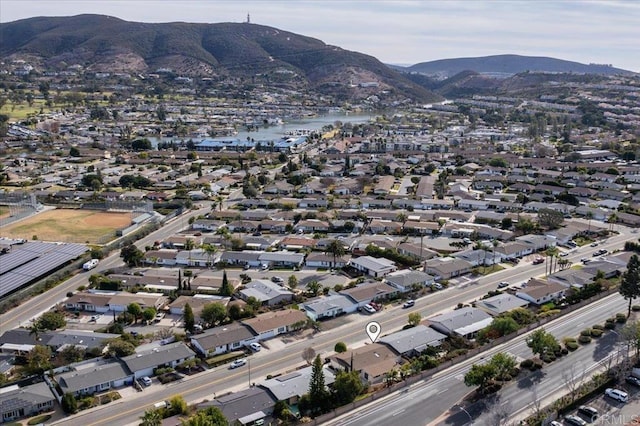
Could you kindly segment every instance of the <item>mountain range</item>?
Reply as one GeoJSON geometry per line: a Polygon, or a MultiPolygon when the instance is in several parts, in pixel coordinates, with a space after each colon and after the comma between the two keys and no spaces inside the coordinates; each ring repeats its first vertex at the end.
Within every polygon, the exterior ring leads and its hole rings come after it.
{"type": "Polygon", "coordinates": [[[603,75],[626,74],[633,74],[632,72],[603,64],[586,64],[547,57],[524,56],[509,54],[489,56],[447,59],[419,63],[406,67],[393,66],[395,69],[407,72],[413,72],[443,78],[451,77],[463,71],[473,71],[483,74],[506,76],[526,72],[574,73],[583,74],[599,74],[603,75]]]}
{"type": "Polygon", "coordinates": [[[311,90],[321,95],[333,96],[338,100],[354,100],[384,98],[388,101],[401,101],[408,98],[415,101],[432,102],[460,95],[497,91],[532,90],[545,79],[579,79],[583,75],[592,76],[633,73],[607,65],[585,64],[552,58],[511,55],[450,59],[419,63],[409,66],[386,65],[371,56],[326,44],[320,40],[266,26],[246,23],[149,23],[131,22],[109,16],[88,14],[66,17],[36,17],[0,24],[0,59],[24,59],[37,68],[65,70],[72,65],[82,65],[87,71],[102,72],[150,73],[162,69],[181,75],[231,79],[238,83],[274,85],[286,89],[311,90]],[[534,71],[550,73],[573,73],[560,76],[541,74],[534,71]]]}
{"type": "Polygon", "coordinates": [[[53,69],[64,69],[71,65],[79,64],[89,71],[104,72],[153,72],[159,69],[169,69],[178,74],[195,76],[244,78],[254,81],[259,74],[264,81],[284,87],[315,90],[321,94],[329,94],[348,99],[369,97],[374,94],[392,99],[411,99],[421,101],[437,101],[441,97],[411,81],[373,57],[326,44],[320,40],[261,25],[242,23],[225,23],[207,24],[178,22],[170,23],[147,23],[131,22],[103,15],[79,15],[68,17],[36,17],[0,24],[0,57],[11,59],[27,59],[31,65],[53,69]]]}

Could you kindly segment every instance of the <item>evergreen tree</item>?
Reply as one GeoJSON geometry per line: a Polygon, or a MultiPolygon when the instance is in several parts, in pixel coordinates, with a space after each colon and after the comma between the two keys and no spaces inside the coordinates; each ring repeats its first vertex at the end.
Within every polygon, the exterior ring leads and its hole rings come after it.
{"type": "Polygon", "coordinates": [[[324,412],[328,406],[328,392],[325,386],[325,381],[323,369],[323,364],[320,355],[317,355],[313,363],[309,389],[309,397],[311,404],[312,410],[318,413],[324,412]]]}
{"type": "Polygon", "coordinates": [[[230,296],[233,294],[234,290],[233,286],[230,284],[225,270],[223,273],[222,284],[220,290],[220,294],[224,296],[230,296]]]}
{"type": "Polygon", "coordinates": [[[627,265],[627,270],[623,273],[619,289],[620,294],[625,298],[629,300],[628,311],[628,317],[631,315],[632,301],[640,296],[640,262],[638,256],[634,254],[630,259],[627,265]]]}
{"type": "Polygon", "coordinates": [[[184,307],[184,314],[183,318],[185,330],[191,333],[194,333],[195,319],[193,311],[191,307],[187,302],[184,307]]]}

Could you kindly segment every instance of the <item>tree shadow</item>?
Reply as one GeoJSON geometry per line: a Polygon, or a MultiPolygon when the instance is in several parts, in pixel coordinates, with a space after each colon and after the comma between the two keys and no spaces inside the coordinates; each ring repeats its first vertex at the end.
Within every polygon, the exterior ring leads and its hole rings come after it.
{"type": "Polygon", "coordinates": [[[616,344],[618,341],[618,335],[610,331],[606,331],[602,336],[597,338],[593,338],[592,343],[590,344],[595,344],[595,349],[593,353],[593,360],[598,362],[602,360],[611,354],[615,352],[616,348],[616,344]]]}
{"type": "Polygon", "coordinates": [[[528,389],[544,380],[546,376],[544,369],[540,369],[530,373],[525,377],[522,378],[517,381],[517,387],[521,389],[528,389]]]}

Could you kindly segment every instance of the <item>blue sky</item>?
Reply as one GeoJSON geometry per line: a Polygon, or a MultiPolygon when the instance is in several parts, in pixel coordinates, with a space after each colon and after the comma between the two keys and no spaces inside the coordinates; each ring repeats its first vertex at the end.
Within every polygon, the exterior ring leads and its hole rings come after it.
{"type": "Polygon", "coordinates": [[[0,0],[0,21],[5,22],[36,16],[64,16],[85,13],[105,14],[132,21],[153,22],[242,22],[250,12],[252,22],[320,39],[326,43],[372,55],[387,63],[410,64],[439,59],[512,53],[521,55],[546,56],[586,63],[608,63],[620,68],[640,72],[640,0],[523,0],[519,1],[503,0],[480,1],[476,0],[327,0],[317,1],[293,0],[0,0]]]}

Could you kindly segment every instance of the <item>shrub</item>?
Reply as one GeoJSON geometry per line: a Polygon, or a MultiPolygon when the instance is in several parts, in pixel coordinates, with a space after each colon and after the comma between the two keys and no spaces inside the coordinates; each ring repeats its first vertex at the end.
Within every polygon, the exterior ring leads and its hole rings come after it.
{"type": "Polygon", "coordinates": [[[534,365],[534,363],[532,359],[525,359],[520,363],[520,367],[523,368],[531,369],[534,365]]]}
{"type": "Polygon", "coordinates": [[[591,338],[590,336],[582,335],[578,338],[578,342],[582,344],[587,344],[591,342],[591,338]]]}
{"type": "Polygon", "coordinates": [[[561,351],[562,355],[566,355],[568,354],[568,350],[565,346],[565,348],[562,348],[561,351]]]}
{"type": "Polygon", "coordinates": [[[604,330],[605,328],[605,326],[600,324],[596,324],[592,326],[592,329],[600,330],[604,330]]]}
{"type": "Polygon", "coordinates": [[[566,342],[565,345],[566,349],[570,351],[575,351],[579,346],[577,342],[575,341],[569,341],[571,342],[566,342]]]}
{"type": "Polygon", "coordinates": [[[563,343],[568,344],[566,343],[573,342],[575,343],[577,340],[577,339],[573,337],[566,337],[564,338],[563,339],[563,343]]]}
{"type": "Polygon", "coordinates": [[[601,337],[603,333],[603,330],[597,329],[592,329],[591,332],[591,337],[601,337]]]}
{"type": "Polygon", "coordinates": [[[534,358],[534,366],[533,370],[537,370],[542,368],[544,363],[543,362],[541,359],[536,358],[535,360],[534,358]]]}
{"type": "Polygon", "coordinates": [[[640,305],[633,305],[632,307],[632,311],[636,312],[640,311],[640,305]]]}
{"type": "Polygon", "coordinates": [[[591,329],[585,329],[580,332],[580,336],[590,336],[592,331],[591,329]]]}
{"type": "Polygon", "coordinates": [[[621,324],[626,322],[627,320],[626,314],[622,313],[618,313],[617,315],[616,313],[616,317],[615,319],[617,323],[621,323],[621,324]]]}
{"type": "Polygon", "coordinates": [[[610,330],[615,328],[616,325],[615,322],[611,322],[607,321],[605,324],[605,328],[610,330]]]}

